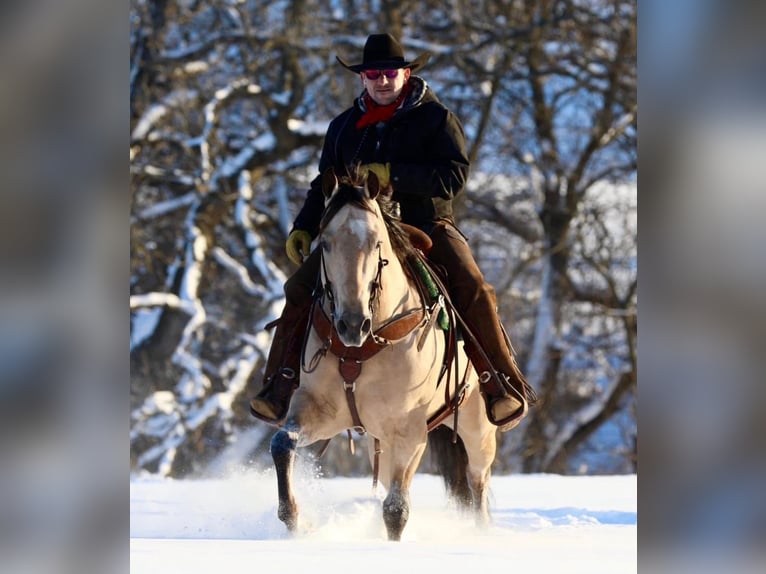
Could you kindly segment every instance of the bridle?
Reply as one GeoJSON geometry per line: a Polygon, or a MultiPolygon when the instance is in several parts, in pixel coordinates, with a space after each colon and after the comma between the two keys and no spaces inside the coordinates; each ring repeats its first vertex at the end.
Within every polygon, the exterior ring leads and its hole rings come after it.
{"type": "MultiPolygon", "coordinates": [[[[330,317],[335,324],[336,314],[335,296],[332,283],[329,278],[326,265],[325,256],[325,249],[320,239],[320,249],[321,273],[319,278],[320,288],[319,292],[320,304],[324,303],[322,298],[326,296],[330,306],[330,317]]],[[[382,247],[383,243],[380,239],[376,244],[376,248],[378,253],[378,259],[376,275],[370,285],[370,295],[368,303],[368,307],[371,319],[375,316],[376,303],[383,289],[382,278],[382,269],[389,264],[389,260],[382,256],[382,247]]],[[[378,343],[384,343],[385,341],[379,338],[375,331],[371,329],[369,335],[378,343]]]]}

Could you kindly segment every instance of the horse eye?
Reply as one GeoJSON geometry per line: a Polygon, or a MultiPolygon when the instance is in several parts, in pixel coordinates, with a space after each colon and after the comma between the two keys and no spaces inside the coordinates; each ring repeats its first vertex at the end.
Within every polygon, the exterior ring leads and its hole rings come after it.
{"type": "Polygon", "coordinates": [[[328,243],[326,241],[322,240],[319,243],[320,248],[324,251],[326,252],[330,252],[330,247],[328,243]]]}

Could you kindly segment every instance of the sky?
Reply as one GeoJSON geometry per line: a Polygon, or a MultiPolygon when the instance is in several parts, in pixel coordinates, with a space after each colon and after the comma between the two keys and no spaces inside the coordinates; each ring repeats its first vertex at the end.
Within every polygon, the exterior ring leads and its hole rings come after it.
{"type": "Polygon", "coordinates": [[[478,530],[471,517],[461,516],[447,501],[441,477],[417,473],[412,488],[410,518],[400,542],[387,541],[380,502],[385,494],[381,486],[374,495],[370,478],[320,478],[298,465],[295,472],[295,487],[302,520],[301,532],[291,536],[276,516],[277,498],[274,470],[242,472],[219,479],[177,481],[148,475],[130,478],[130,572],[134,574],[257,571],[394,573],[424,571],[459,572],[476,568],[486,571],[616,574],[637,572],[637,475],[604,476],[506,475],[491,478],[490,509],[493,523],[487,530],[478,530]]]}

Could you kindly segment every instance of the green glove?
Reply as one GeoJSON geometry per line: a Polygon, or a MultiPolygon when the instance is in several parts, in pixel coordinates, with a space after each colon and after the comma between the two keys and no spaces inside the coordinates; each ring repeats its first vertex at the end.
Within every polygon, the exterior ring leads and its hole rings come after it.
{"type": "Polygon", "coordinates": [[[371,172],[375,173],[382,187],[385,188],[389,186],[390,182],[390,163],[371,163],[362,165],[361,168],[367,172],[371,172]]]}
{"type": "Polygon", "coordinates": [[[303,230],[297,229],[291,232],[286,242],[286,252],[290,260],[299,265],[303,262],[303,258],[308,256],[310,249],[312,239],[309,233],[303,230]]]}

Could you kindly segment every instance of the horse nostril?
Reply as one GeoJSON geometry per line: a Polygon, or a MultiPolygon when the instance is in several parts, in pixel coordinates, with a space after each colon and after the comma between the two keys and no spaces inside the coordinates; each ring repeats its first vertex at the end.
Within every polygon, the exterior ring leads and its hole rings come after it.
{"type": "Polygon", "coordinates": [[[347,330],[347,326],[346,322],[342,319],[340,319],[337,324],[337,330],[339,334],[344,334],[347,330]]]}
{"type": "Polygon", "coordinates": [[[369,333],[371,329],[371,321],[369,318],[365,318],[363,322],[361,328],[361,332],[364,333],[369,333]]]}

